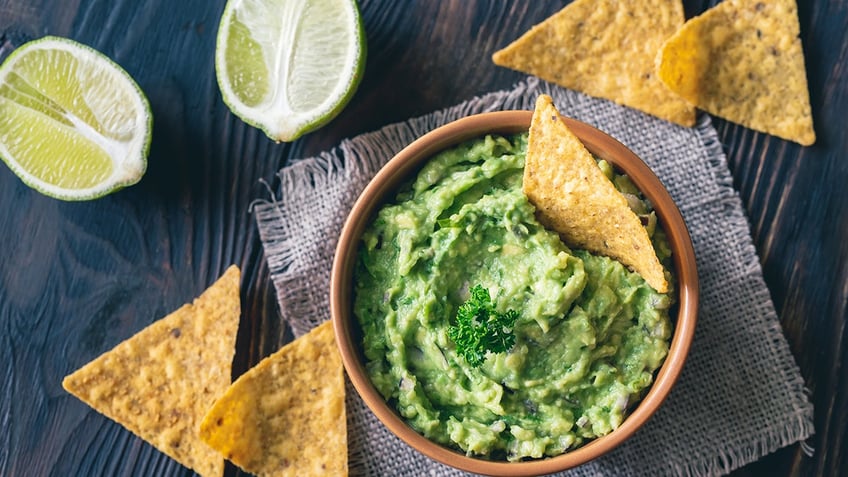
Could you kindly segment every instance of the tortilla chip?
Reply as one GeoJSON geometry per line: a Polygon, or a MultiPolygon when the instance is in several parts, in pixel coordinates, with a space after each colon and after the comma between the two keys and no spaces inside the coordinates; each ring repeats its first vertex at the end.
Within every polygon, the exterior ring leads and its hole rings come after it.
{"type": "Polygon", "coordinates": [[[495,53],[492,58],[495,64],[537,76],[547,81],[597,97],[605,98],[687,127],[695,124],[695,108],[666,88],[655,76],[655,59],[661,46],[684,22],[684,13],[681,0],[577,0],[533,28],[507,47],[495,53]]]}
{"type": "Polygon", "coordinates": [[[669,88],[704,111],[755,130],[807,145],[815,142],[808,88],[795,0],[726,0],[699,16],[690,20],[662,47],[657,59],[658,76],[669,88]]]}
{"type": "Polygon", "coordinates": [[[231,369],[240,314],[239,284],[241,271],[232,265],[223,276],[191,304],[187,304],[144,329],[65,378],[62,383],[64,388],[96,410],[120,424],[164,453],[203,476],[219,476],[223,474],[224,461],[218,453],[200,440],[197,433],[200,420],[212,404],[225,390],[231,381],[231,369]]]}
{"type": "Polygon", "coordinates": [[[568,244],[617,259],[641,275],[650,286],[663,294],[669,288],[661,265],[647,233],[636,214],[631,210],[625,198],[599,168],[593,156],[563,122],[550,97],[546,95],[539,95],[530,128],[523,180],[524,192],[537,209],[537,215],[544,225],[560,233],[568,244]]]}
{"type": "Polygon", "coordinates": [[[340,355],[336,347],[331,322],[326,322],[265,359],[238,378],[209,411],[201,423],[200,435],[203,440],[245,471],[261,476],[301,476],[348,475],[344,373],[340,355]]]}

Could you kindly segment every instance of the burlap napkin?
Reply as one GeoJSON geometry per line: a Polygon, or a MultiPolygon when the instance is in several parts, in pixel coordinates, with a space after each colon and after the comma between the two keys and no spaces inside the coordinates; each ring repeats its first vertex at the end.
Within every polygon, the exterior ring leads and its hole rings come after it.
{"type": "MultiPolygon", "coordinates": [[[[594,125],[615,137],[647,162],[668,188],[688,224],[696,251],[701,289],[701,306],[694,344],[680,380],[659,412],[632,438],[609,455],[563,475],[716,475],[726,473],[777,449],[808,438],[813,432],[813,408],[806,396],[802,379],[787,345],[767,289],[739,197],[732,187],[732,180],[716,132],[705,114],[694,129],[679,127],[626,108],[529,78],[509,91],[491,93],[456,106],[347,140],[331,151],[296,163],[279,171],[280,196],[255,204],[255,215],[283,317],[298,336],[329,317],[328,306],[329,273],[336,239],[349,209],[370,178],[394,154],[420,135],[451,120],[480,112],[510,109],[532,109],[537,94],[549,93],[562,113],[594,125]]],[[[385,430],[349,387],[348,409],[351,472],[355,475],[462,475],[457,471],[422,457],[385,430]]]]}

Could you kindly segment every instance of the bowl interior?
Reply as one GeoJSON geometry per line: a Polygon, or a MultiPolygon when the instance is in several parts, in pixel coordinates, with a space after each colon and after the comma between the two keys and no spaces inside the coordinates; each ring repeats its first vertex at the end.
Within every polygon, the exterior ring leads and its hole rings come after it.
{"type": "Polygon", "coordinates": [[[678,293],[677,314],[672,316],[674,331],[668,356],[658,372],[656,380],[640,403],[625,419],[621,426],[613,432],[557,457],[512,463],[474,458],[432,442],[412,429],[385,401],[372,385],[364,368],[364,358],[361,352],[361,334],[357,320],[352,312],[353,298],[352,277],[361,235],[378,209],[437,152],[470,139],[490,133],[512,134],[528,130],[532,116],[531,111],[504,111],[471,116],[443,126],[419,138],[389,161],[370,182],[354,205],[340,235],[331,275],[331,313],[337,341],[345,367],[354,386],[369,408],[394,434],[430,458],[466,471],[491,475],[535,475],[557,472],[588,462],[617,446],[644,424],[666,397],[681,370],[693,336],[697,312],[698,287],[694,253],[689,235],[682,217],[669,194],[647,165],[620,143],[604,133],[584,123],[564,117],[566,123],[592,153],[609,162],[627,175],[653,205],[661,225],[666,232],[672,249],[678,293]]]}

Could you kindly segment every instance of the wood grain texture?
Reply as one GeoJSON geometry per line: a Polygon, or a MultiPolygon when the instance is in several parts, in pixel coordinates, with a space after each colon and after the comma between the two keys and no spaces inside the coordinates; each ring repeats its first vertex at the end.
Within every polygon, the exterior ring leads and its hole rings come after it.
{"type": "MultiPolygon", "coordinates": [[[[148,172],[138,185],[94,202],[66,203],[43,197],[24,186],[5,166],[0,171],[0,323],[0,476],[191,475],[188,471],[61,390],[62,377],[201,292],[232,262],[242,266],[242,319],[233,374],[238,375],[291,338],[280,320],[257,232],[249,208],[251,200],[269,196],[260,179],[274,185],[275,173],[285,163],[335,146],[340,140],[512,85],[524,76],[491,64],[490,54],[569,2],[462,0],[400,2],[389,0],[360,0],[369,46],[365,78],[350,105],[330,125],[291,144],[275,144],[230,114],[221,101],[214,76],[213,51],[223,0],[72,0],[0,0],[0,59],[26,40],[48,34],[67,36],[97,48],[126,68],[147,94],[154,112],[154,130],[148,172]]],[[[808,149],[716,119],[715,123],[749,219],[767,283],[816,408],[816,435],[809,443],[816,451],[810,458],[795,444],[740,470],[733,475],[831,476],[848,474],[848,385],[843,377],[848,361],[846,322],[848,295],[848,137],[843,116],[848,107],[848,0],[798,0],[818,144],[808,149]]],[[[695,15],[718,2],[714,0],[685,0],[686,15],[695,15]]]]}

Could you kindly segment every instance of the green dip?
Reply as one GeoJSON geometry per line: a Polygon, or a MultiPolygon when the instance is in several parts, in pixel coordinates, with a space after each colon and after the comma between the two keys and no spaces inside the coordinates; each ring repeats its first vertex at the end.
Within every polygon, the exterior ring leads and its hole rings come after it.
{"type": "MultiPolygon", "coordinates": [[[[566,247],[557,234],[542,227],[521,188],[527,133],[510,137],[489,136],[459,145],[432,158],[414,181],[381,210],[363,236],[355,274],[355,313],[361,326],[368,373],[376,388],[411,426],[431,440],[460,449],[467,454],[512,461],[558,455],[619,427],[629,407],[641,398],[667,354],[671,332],[668,310],[672,295],[656,293],[641,277],[613,259],[566,247]],[[498,311],[515,310],[520,314],[514,327],[515,345],[507,353],[488,353],[482,365],[473,368],[458,353],[446,330],[455,322],[458,307],[469,298],[469,289],[478,283],[488,289],[498,311]]],[[[651,210],[627,178],[615,174],[603,160],[599,165],[625,195],[648,229],[661,260],[667,260],[671,252],[651,210]]]]}

